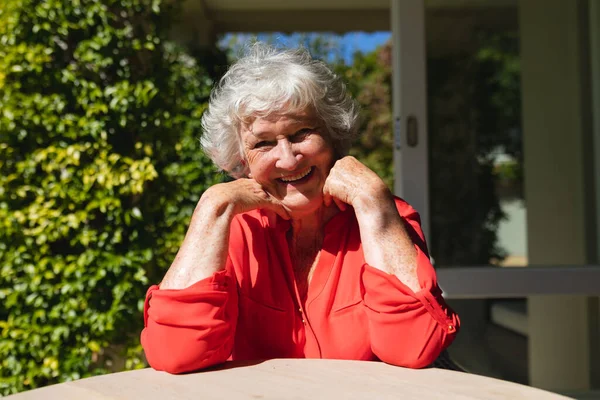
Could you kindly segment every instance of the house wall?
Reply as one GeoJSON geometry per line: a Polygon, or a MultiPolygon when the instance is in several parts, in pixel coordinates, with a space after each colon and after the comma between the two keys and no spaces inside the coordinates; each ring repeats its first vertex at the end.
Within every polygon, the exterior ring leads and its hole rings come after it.
{"type": "MultiPolygon", "coordinates": [[[[587,24],[586,17],[587,2],[576,0],[523,0],[519,2],[522,62],[522,95],[525,168],[525,196],[527,203],[528,256],[530,265],[585,264],[591,262],[594,244],[590,236],[590,223],[596,219],[589,207],[594,196],[589,164],[593,156],[588,141],[590,137],[587,95],[589,80],[586,74],[589,48],[586,44],[587,24]]],[[[554,390],[590,389],[590,376],[591,348],[589,303],[587,298],[566,296],[537,296],[528,298],[530,385],[554,390]]]]}
{"type": "MultiPolygon", "coordinates": [[[[590,51],[592,90],[592,104],[593,136],[594,147],[595,199],[597,205],[600,199],[600,1],[596,1],[589,2],[590,51]]],[[[600,341],[596,340],[592,345],[591,352],[597,356],[592,358],[591,371],[592,386],[595,388],[600,388],[600,348],[600,341]]],[[[600,338],[600,298],[597,297],[591,300],[591,316],[592,320],[590,336],[593,338],[600,338]]],[[[596,233],[596,258],[595,262],[598,263],[600,251],[600,234],[596,233]]],[[[600,206],[596,206],[596,228],[600,227],[600,206]]]]}

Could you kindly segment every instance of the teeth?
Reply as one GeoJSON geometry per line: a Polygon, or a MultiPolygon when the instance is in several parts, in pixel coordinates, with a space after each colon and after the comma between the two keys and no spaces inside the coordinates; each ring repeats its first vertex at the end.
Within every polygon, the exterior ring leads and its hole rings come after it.
{"type": "Polygon", "coordinates": [[[306,176],[311,172],[312,168],[312,166],[305,171],[299,174],[292,176],[285,177],[279,178],[283,181],[286,182],[290,182],[295,181],[301,179],[306,176]]]}

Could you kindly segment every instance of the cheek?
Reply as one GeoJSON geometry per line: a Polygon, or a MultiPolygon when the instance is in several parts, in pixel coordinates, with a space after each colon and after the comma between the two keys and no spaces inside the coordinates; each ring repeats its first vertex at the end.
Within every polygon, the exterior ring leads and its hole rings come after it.
{"type": "Polygon", "coordinates": [[[332,147],[328,141],[324,137],[319,135],[314,135],[310,140],[306,142],[306,146],[304,147],[303,152],[307,155],[320,158],[333,157],[333,152],[332,147]]]}
{"type": "Polygon", "coordinates": [[[248,164],[249,167],[251,167],[256,163],[257,155],[254,153],[246,152],[246,160],[248,164]]]}
{"type": "Polygon", "coordinates": [[[335,153],[332,148],[330,144],[324,141],[325,142],[321,143],[320,150],[318,153],[320,158],[321,158],[323,163],[327,164],[327,168],[331,168],[336,159],[335,153]]]}
{"type": "Polygon", "coordinates": [[[270,164],[268,154],[261,154],[255,153],[253,154],[247,154],[247,159],[250,172],[255,179],[260,177],[265,174],[268,173],[270,164]]]}

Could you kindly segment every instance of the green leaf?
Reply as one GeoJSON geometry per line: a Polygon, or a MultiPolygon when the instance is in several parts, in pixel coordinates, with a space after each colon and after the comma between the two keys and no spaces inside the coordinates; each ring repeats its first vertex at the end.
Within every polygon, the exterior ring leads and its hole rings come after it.
{"type": "Polygon", "coordinates": [[[134,207],[132,210],[132,215],[136,218],[140,220],[142,219],[142,214],[138,207],[134,207]]]}
{"type": "Polygon", "coordinates": [[[223,179],[198,148],[199,123],[214,78],[206,73],[218,59],[196,60],[181,47],[166,40],[178,11],[176,5],[159,0],[90,1],[70,0],[3,0],[0,14],[0,396],[45,385],[111,371],[106,355],[124,351],[128,368],[144,366],[138,337],[143,325],[142,306],[147,286],[158,281],[172,261],[198,199],[206,188],[223,179]]]}

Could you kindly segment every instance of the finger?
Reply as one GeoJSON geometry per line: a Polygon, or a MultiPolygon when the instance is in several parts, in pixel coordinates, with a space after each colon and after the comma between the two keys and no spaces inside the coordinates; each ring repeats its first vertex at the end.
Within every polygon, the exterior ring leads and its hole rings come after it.
{"type": "Polygon", "coordinates": [[[326,193],[325,195],[324,193],[323,201],[325,206],[328,207],[331,205],[332,200],[332,196],[326,193]]]}
{"type": "Polygon", "coordinates": [[[342,211],[345,211],[347,207],[346,203],[339,199],[334,197],[333,200],[338,208],[342,211]]]}
{"type": "Polygon", "coordinates": [[[288,220],[291,218],[288,213],[286,209],[277,201],[271,198],[265,208],[271,210],[277,214],[281,217],[286,220],[288,220]]]}
{"type": "Polygon", "coordinates": [[[322,190],[323,196],[323,202],[326,207],[329,207],[331,204],[331,195],[329,189],[327,180],[326,180],[322,190]]]}
{"type": "Polygon", "coordinates": [[[273,208],[273,211],[279,215],[279,216],[285,220],[290,220],[291,218],[286,210],[281,206],[273,208]]]}

